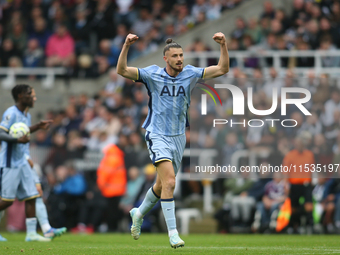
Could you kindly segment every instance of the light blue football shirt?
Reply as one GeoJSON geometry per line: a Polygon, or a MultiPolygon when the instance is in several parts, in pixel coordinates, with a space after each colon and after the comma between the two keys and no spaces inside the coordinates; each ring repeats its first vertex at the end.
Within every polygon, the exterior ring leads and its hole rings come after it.
{"type": "Polygon", "coordinates": [[[190,104],[191,92],[198,80],[204,78],[205,68],[199,68],[189,65],[185,66],[182,71],[175,77],[171,76],[167,73],[165,68],[162,68],[156,65],[152,65],[145,68],[138,68],[138,79],[135,81],[143,82],[146,86],[149,97],[149,109],[147,117],[142,126],[143,128],[152,133],[170,136],[180,135],[185,133],[185,128],[188,124],[187,112],[190,104]]]}
{"type": "MultiPolygon", "coordinates": [[[[15,168],[20,166],[27,161],[25,154],[28,149],[28,144],[12,143],[8,143],[3,141],[1,142],[0,159],[0,167],[15,168]]],[[[8,132],[10,128],[14,123],[21,122],[25,123],[29,128],[31,125],[31,115],[28,113],[23,113],[15,105],[8,108],[4,113],[0,124],[0,128],[8,132]]]]}

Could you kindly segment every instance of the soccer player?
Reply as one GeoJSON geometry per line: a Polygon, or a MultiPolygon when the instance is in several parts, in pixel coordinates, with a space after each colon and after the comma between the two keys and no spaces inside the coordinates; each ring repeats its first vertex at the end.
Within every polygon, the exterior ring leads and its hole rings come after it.
{"type": "Polygon", "coordinates": [[[180,167],[185,145],[185,129],[187,122],[187,112],[190,102],[190,94],[197,81],[202,78],[214,78],[223,75],[229,71],[229,57],[225,37],[223,33],[216,33],[213,38],[220,46],[221,55],[217,65],[204,68],[197,68],[190,65],[184,66],[183,64],[184,60],[182,47],[171,39],[166,40],[167,44],[163,51],[163,58],[166,63],[165,69],[155,65],[144,68],[127,67],[127,56],[130,46],[138,40],[138,36],[133,34],[127,36],[118,60],[117,69],[118,73],[124,77],[144,83],[147,89],[149,97],[149,110],[148,115],[142,127],[146,129],[146,133],[145,138],[151,159],[157,170],[157,175],[155,184],[149,189],[144,200],[139,208],[133,208],[130,212],[132,220],[131,234],[135,240],[139,239],[144,215],[146,215],[160,199],[163,213],[166,221],[171,247],[175,248],[184,246],[184,242],[179,236],[176,228],[175,209],[173,194],[175,186],[175,177],[180,167]]]}
{"type": "MultiPolygon", "coordinates": [[[[29,168],[31,169],[31,173],[33,177],[35,184],[37,190],[40,196],[36,198],[35,203],[36,216],[38,220],[45,237],[53,239],[54,237],[59,236],[60,236],[66,232],[68,230],[64,227],[60,228],[52,228],[49,222],[48,217],[47,210],[42,198],[43,196],[43,191],[41,187],[40,179],[35,169],[34,168],[34,164],[30,156],[29,143],[25,143],[25,156],[27,160],[27,164],[29,164],[29,168]]],[[[37,98],[36,99],[36,94],[34,89],[32,87],[32,92],[31,97],[32,95],[33,100],[31,108],[33,108],[35,102],[37,98]]],[[[25,111],[26,115],[27,114],[30,107],[27,107],[25,111]]],[[[49,127],[47,126],[44,128],[46,129],[49,127]]]]}
{"type": "MultiPolygon", "coordinates": [[[[15,123],[22,122],[30,127],[31,134],[39,129],[45,129],[50,125],[51,121],[40,121],[37,125],[30,126],[31,122],[31,117],[29,113],[25,113],[25,108],[33,106],[32,88],[28,85],[23,84],[21,85],[16,85],[12,90],[12,95],[15,101],[15,105],[11,106],[4,112],[2,120],[0,124],[0,139],[1,143],[0,158],[1,194],[0,207],[0,211],[4,210],[12,204],[16,197],[20,200],[25,200],[26,225],[27,233],[25,240],[28,241],[51,241],[51,238],[46,238],[37,234],[36,229],[37,221],[35,213],[35,198],[39,197],[39,194],[34,184],[33,177],[25,158],[25,144],[29,142],[29,136],[27,135],[20,138],[14,138],[8,134],[10,127],[15,123]]],[[[6,239],[1,236],[0,241],[6,241],[6,239]]]]}

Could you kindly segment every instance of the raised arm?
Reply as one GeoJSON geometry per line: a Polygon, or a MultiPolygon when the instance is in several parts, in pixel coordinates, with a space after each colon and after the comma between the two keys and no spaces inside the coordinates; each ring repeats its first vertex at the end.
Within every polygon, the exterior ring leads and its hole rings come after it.
{"type": "Polygon", "coordinates": [[[125,41],[120,54],[117,65],[117,73],[122,76],[129,79],[133,80],[137,80],[139,79],[138,74],[138,69],[135,67],[128,67],[127,64],[127,57],[128,51],[130,47],[134,42],[138,40],[138,36],[133,34],[128,34],[125,41]]]}
{"type": "Polygon", "coordinates": [[[216,42],[220,44],[220,52],[221,52],[219,61],[217,65],[207,67],[205,70],[205,73],[203,78],[206,79],[218,77],[225,74],[229,71],[229,56],[226,41],[225,35],[223,33],[219,32],[219,33],[214,34],[213,38],[216,42]]]}

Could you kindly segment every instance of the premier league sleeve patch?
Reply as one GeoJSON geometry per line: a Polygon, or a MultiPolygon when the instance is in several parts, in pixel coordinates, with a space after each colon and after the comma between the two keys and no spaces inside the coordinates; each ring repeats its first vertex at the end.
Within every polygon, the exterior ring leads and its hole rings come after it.
{"type": "Polygon", "coordinates": [[[0,123],[0,127],[6,131],[8,131],[8,130],[12,123],[11,123],[15,118],[13,120],[13,115],[12,117],[9,113],[8,115],[4,116],[2,122],[0,123]]]}

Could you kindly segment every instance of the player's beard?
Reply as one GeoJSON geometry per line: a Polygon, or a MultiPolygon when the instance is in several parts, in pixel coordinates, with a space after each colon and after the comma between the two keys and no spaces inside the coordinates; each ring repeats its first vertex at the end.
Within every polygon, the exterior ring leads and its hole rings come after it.
{"type": "Polygon", "coordinates": [[[181,72],[183,69],[182,65],[180,68],[175,65],[176,66],[173,66],[169,64],[170,67],[177,72],[181,72]]]}
{"type": "Polygon", "coordinates": [[[35,103],[32,99],[32,101],[27,103],[26,107],[33,108],[34,107],[34,103],[35,103]]]}

